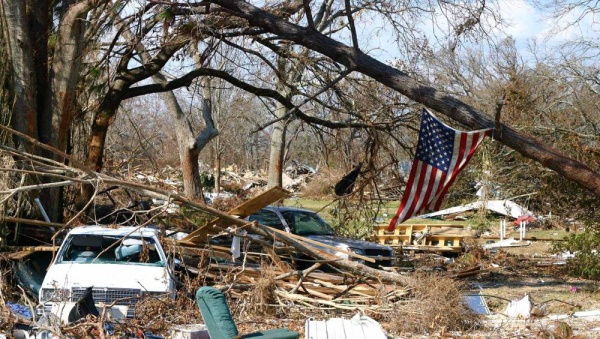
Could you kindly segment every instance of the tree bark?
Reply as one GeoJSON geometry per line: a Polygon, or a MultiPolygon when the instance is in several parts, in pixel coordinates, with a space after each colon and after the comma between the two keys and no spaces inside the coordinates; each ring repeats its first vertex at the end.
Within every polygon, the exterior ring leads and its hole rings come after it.
{"type": "MultiPolygon", "coordinates": [[[[3,39],[10,60],[11,72],[9,83],[12,95],[12,110],[11,125],[16,130],[37,139],[38,135],[36,79],[35,67],[32,40],[30,36],[30,21],[27,13],[25,1],[2,0],[3,34],[3,39]]],[[[23,147],[32,153],[32,147],[15,137],[14,141],[17,147],[23,147]]]]}
{"type": "MultiPolygon", "coordinates": [[[[270,140],[270,153],[268,173],[267,188],[276,187],[274,186],[282,187],[282,175],[286,137],[286,130],[287,126],[285,120],[280,120],[272,125],[273,129],[270,140]]],[[[277,102],[276,105],[275,115],[277,119],[283,117],[287,111],[285,107],[281,103],[277,102]]]]}
{"type": "MultiPolygon", "coordinates": [[[[210,83],[207,79],[203,79],[203,104],[202,113],[205,127],[195,139],[193,129],[178,102],[176,97],[173,92],[167,92],[162,94],[169,110],[174,113],[175,121],[175,129],[179,150],[180,163],[184,186],[184,196],[204,203],[203,193],[199,169],[199,155],[201,150],[204,149],[208,142],[218,135],[218,131],[215,127],[212,117],[212,111],[210,87],[210,83]]],[[[158,81],[166,81],[166,79],[161,73],[153,77],[158,81]]]]}
{"type": "Polygon", "coordinates": [[[69,132],[76,105],[77,86],[80,75],[83,58],[84,36],[86,25],[86,18],[88,13],[101,0],[89,0],[76,3],[70,6],[63,17],[57,33],[57,38],[50,71],[50,89],[47,95],[50,100],[50,104],[46,106],[46,115],[50,115],[51,120],[44,126],[44,130],[50,130],[49,143],[53,146],[62,151],[66,150],[69,132]]]}
{"type": "MultiPolygon", "coordinates": [[[[493,117],[477,110],[473,107],[430,86],[423,84],[412,78],[407,74],[383,63],[356,49],[324,35],[309,27],[302,27],[286,21],[274,15],[241,0],[212,0],[211,2],[223,7],[231,14],[247,20],[253,26],[260,27],[282,38],[287,39],[324,55],[344,65],[350,69],[362,73],[395,90],[409,98],[450,118],[472,129],[494,128],[495,124],[493,117]]],[[[515,150],[524,156],[538,162],[544,166],[555,171],[564,177],[577,183],[600,197],[600,173],[593,170],[589,167],[528,136],[521,133],[505,124],[501,124],[501,129],[494,132],[494,139],[515,150]]]]}

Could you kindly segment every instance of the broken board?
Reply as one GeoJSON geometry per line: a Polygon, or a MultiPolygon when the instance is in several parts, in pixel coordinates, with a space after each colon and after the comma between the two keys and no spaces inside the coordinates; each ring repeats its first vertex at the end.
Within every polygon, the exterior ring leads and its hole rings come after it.
{"type": "MultiPolygon", "coordinates": [[[[267,206],[291,195],[290,192],[280,187],[273,187],[248,201],[228,211],[227,214],[240,218],[245,218],[267,206]]],[[[229,221],[219,218],[215,218],[192,232],[179,241],[183,245],[197,245],[208,241],[209,236],[217,234],[230,226],[229,221]]]]}

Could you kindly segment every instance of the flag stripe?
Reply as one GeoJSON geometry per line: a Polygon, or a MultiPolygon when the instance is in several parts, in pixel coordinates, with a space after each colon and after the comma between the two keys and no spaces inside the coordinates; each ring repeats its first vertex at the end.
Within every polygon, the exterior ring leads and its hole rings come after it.
{"type": "Polygon", "coordinates": [[[428,167],[423,163],[420,164],[421,169],[418,184],[418,186],[414,188],[417,193],[410,210],[413,214],[420,209],[423,203],[423,200],[425,197],[428,186],[424,183],[429,183],[430,179],[430,172],[428,167]]]}
{"type": "Polygon", "coordinates": [[[460,166],[456,167],[453,172],[445,186],[445,189],[441,192],[433,209],[434,210],[439,210],[446,194],[449,189],[453,184],[457,177],[459,172],[466,167],[468,163],[471,159],[476,150],[480,143],[485,139],[486,133],[476,132],[466,136],[469,140],[468,146],[470,151],[462,158],[460,166]]]}
{"type": "Polygon", "coordinates": [[[465,155],[465,151],[466,147],[471,145],[470,141],[473,133],[456,133],[454,141],[454,149],[459,151],[454,153],[451,164],[448,169],[448,172],[451,173],[447,178],[447,182],[444,182],[444,189],[440,190],[439,194],[432,200],[430,205],[430,209],[435,210],[439,209],[443,200],[443,198],[447,192],[449,187],[453,181],[453,177],[461,170],[461,166],[465,155]]]}
{"type": "MultiPolygon", "coordinates": [[[[389,231],[393,231],[394,228],[396,224],[399,219],[400,215],[405,209],[408,199],[412,197],[406,193],[402,198],[399,209],[398,210],[395,216],[392,220],[388,228],[389,231]]],[[[418,169],[418,162],[413,162],[406,187],[408,188],[413,186],[414,180],[416,175],[415,174],[418,169]]],[[[401,223],[403,220],[399,222],[401,223]]]]}
{"type": "Polygon", "coordinates": [[[469,132],[456,131],[442,122],[424,108],[420,128],[418,144],[406,187],[398,209],[387,230],[391,231],[399,224],[425,209],[438,210],[441,205],[446,194],[460,172],[469,162],[477,148],[486,136],[490,134],[491,129],[469,132]]]}

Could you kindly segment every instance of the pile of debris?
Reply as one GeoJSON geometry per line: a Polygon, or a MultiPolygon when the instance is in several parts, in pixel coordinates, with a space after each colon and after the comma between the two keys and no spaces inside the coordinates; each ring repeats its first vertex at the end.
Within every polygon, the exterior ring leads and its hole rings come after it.
{"type": "MultiPolygon", "coordinates": [[[[323,250],[314,241],[244,219],[248,215],[269,204],[289,196],[289,192],[279,188],[274,188],[224,213],[209,206],[194,202],[167,189],[117,180],[100,174],[95,174],[107,185],[127,188],[150,199],[165,201],[164,208],[152,208],[145,213],[152,213],[149,220],[166,222],[162,243],[171,256],[181,258],[182,286],[176,301],[166,300],[156,304],[144,302],[137,315],[132,320],[125,322],[116,322],[107,317],[90,315],[71,324],[49,326],[47,322],[40,325],[40,319],[35,319],[35,293],[11,294],[11,299],[21,299],[19,304],[30,310],[31,319],[11,311],[7,323],[2,324],[4,330],[11,331],[19,326],[55,334],[77,337],[83,334],[103,336],[113,332],[135,337],[147,331],[166,336],[176,325],[202,322],[192,294],[202,285],[213,285],[225,290],[230,298],[239,300],[232,309],[239,311],[239,307],[252,308],[263,308],[262,313],[274,308],[281,310],[275,314],[280,317],[289,317],[292,309],[298,312],[297,319],[303,323],[309,315],[323,315],[323,309],[327,309],[330,314],[353,315],[359,312],[383,320],[398,306],[415,297],[411,291],[414,281],[412,277],[392,270],[377,269],[364,265],[357,261],[350,261],[323,250]],[[259,252],[246,251],[236,261],[232,260],[231,247],[212,244],[210,240],[221,236],[237,237],[244,241],[251,241],[263,250],[259,252]],[[193,210],[205,216],[206,222],[200,226],[188,216],[168,214],[169,206],[186,206],[185,211],[193,210]],[[289,264],[284,258],[300,255],[313,258],[315,264],[300,271],[289,264]],[[171,311],[177,310],[179,315],[164,319],[165,307],[171,311]],[[252,238],[246,234],[261,234],[262,240],[252,238]],[[180,222],[175,228],[170,221],[180,218],[180,222]],[[322,271],[326,266],[332,271],[322,271]],[[192,231],[186,234],[177,231],[192,231]]],[[[55,246],[14,248],[5,256],[14,262],[22,262],[28,256],[43,250],[57,251],[55,246]]],[[[96,180],[88,173],[69,168],[77,180],[96,180]]],[[[362,255],[347,253],[351,257],[365,259],[362,255]]],[[[1,305],[10,305],[3,297],[1,305]]],[[[54,252],[46,252],[49,257],[54,252]]]]}
{"type": "MultiPolygon", "coordinates": [[[[408,273],[397,268],[377,269],[360,263],[368,258],[357,253],[348,252],[344,255],[359,260],[349,260],[324,250],[325,244],[254,222],[246,221],[246,217],[265,206],[289,196],[290,192],[280,188],[274,188],[224,212],[178,195],[179,184],[167,169],[160,178],[147,174],[136,175],[136,181],[123,181],[103,174],[55,163],[35,167],[38,174],[51,176],[59,171],[65,180],[60,183],[65,186],[84,184],[93,185],[101,192],[114,187],[124,188],[144,198],[131,200],[155,201],[155,205],[131,210],[129,203],[124,206],[132,216],[147,216],[142,224],[160,225],[162,237],[159,242],[174,265],[177,257],[178,277],[168,277],[178,283],[177,298],[160,298],[154,295],[146,295],[137,304],[132,318],[125,320],[112,319],[103,311],[86,315],[71,323],[62,323],[36,318],[37,293],[34,289],[35,271],[27,271],[34,266],[40,266],[41,260],[27,260],[39,255],[51,259],[56,255],[56,243],[40,247],[8,247],[2,257],[12,264],[11,271],[5,265],[0,280],[0,329],[7,333],[17,330],[42,333],[47,337],[110,337],[115,336],[136,338],[174,335],[173,330],[181,325],[203,323],[195,298],[196,291],[202,286],[215,286],[227,296],[231,310],[242,334],[260,328],[286,327],[301,333],[308,318],[352,317],[359,313],[381,323],[389,336],[408,332],[413,333],[445,335],[447,331],[473,329],[481,324],[463,300],[464,289],[455,279],[476,274],[480,267],[471,265],[460,272],[441,271],[408,273]],[[290,263],[290,258],[310,257],[313,265],[300,270],[290,263]],[[224,246],[211,241],[220,237],[232,238],[232,245],[224,246]],[[22,281],[17,289],[12,289],[12,278],[22,281]],[[18,273],[28,273],[27,278],[18,277],[18,273]]],[[[78,219],[73,218],[63,225],[39,221],[9,219],[5,216],[3,222],[34,225],[58,231],[56,239],[78,219]]],[[[12,149],[13,156],[18,154],[37,166],[38,158],[12,149]]],[[[20,194],[39,186],[13,188],[7,194],[20,194]]],[[[308,171],[294,174],[306,181],[315,171],[308,171]]],[[[139,247],[141,255],[144,246],[132,244],[139,247]]],[[[103,310],[115,305],[103,305],[103,310]]],[[[45,272],[43,266],[36,272],[45,272]]]]}

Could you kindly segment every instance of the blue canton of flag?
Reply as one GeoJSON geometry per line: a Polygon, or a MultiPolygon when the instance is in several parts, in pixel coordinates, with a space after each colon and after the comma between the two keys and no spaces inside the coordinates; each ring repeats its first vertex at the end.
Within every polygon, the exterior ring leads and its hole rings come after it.
{"type": "Polygon", "coordinates": [[[455,135],[455,131],[442,123],[429,114],[424,113],[421,129],[419,135],[419,143],[417,147],[415,158],[422,161],[447,173],[452,158],[455,135]]]}

